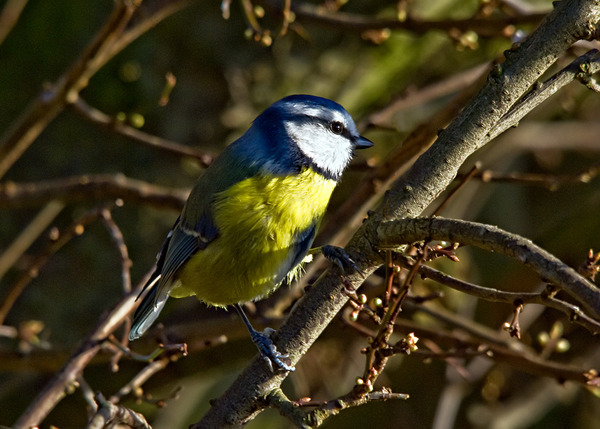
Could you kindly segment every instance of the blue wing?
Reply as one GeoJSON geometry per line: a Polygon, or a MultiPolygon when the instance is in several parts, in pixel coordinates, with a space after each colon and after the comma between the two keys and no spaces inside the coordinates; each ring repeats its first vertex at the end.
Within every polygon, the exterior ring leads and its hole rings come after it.
{"type": "MultiPolygon", "coordinates": [[[[269,174],[289,174],[297,171],[292,154],[275,150],[288,145],[273,145],[273,139],[264,139],[262,130],[252,127],[247,133],[235,142],[228,146],[199,179],[193,189],[180,217],[169,234],[157,258],[157,268],[142,291],[148,291],[134,315],[133,325],[129,335],[132,340],[142,335],[156,319],[164,306],[171,286],[179,270],[195,253],[204,249],[218,236],[219,232],[213,219],[212,206],[216,195],[224,191],[236,183],[257,174],[268,165],[269,174]]],[[[285,279],[287,273],[301,262],[313,241],[317,223],[300,235],[287,264],[281,270],[278,283],[285,279]]],[[[268,130],[271,134],[277,130],[268,130]]]]}
{"type": "Polygon", "coordinates": [[[173,277],[180,267],[196,252],[206,245],[206,241],[199,240],[198,236],[186,233],[180,226],[180,219],[178,218],[158,254],[156,268],[140,294],[140,296],[149,288],[148,292],[135,312],[129,338],[133,340],[140,337],[154,322],[162,310],[168,297],[169,287],[173,281],[173,277]]]}
{"type": "Polygon", "coordinates": [[[181,215],[177,220],[167,237],[157,257],[156,269],[141,292],[148,291],[134,314],[132,327],[130,331],[130,341],[138,338],[149,328],[159,315],[167,300],[170,288],[179,270],[195,253],[204,249],[218,236],[219,232],[215,224],[211,210],[214,196],[236,183],[256,173],[258,167],[250,168],[242,168],[247,163],[240,152],[240,144],[233,143],[223,152],[198,180],[191,193],[181,215]]]}

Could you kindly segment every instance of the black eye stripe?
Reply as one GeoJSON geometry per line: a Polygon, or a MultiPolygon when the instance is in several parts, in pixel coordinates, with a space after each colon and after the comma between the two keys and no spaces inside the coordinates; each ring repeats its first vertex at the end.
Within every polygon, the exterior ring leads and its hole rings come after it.
{"type": "Polygon", "coordinates": [[[339,123],[342,127],[342,131],[335,134],[340,135],[352,141],[354,140],[354,137],[346,127],[342,121],[334,120],[330,121],[325,119],[313,116],[305,115],[303,121],[300,119],[295,120],[300,123],[300,122],[309,121],[319,123],[324,127],[330,131],[335,132],[331,128],[333,123],[339,123]]]}
{"type": "Polygon", "coordinates": [[[344,126],[342,132],[341,131],[340,135],[348,139],[349,140],[354,140],[354,138],[348,129],[344,126]]]}
{"type": "Polygon", "coordinates": [[[333,121],[329,123],[329,128],[332,132],[336,134],[344,137],[350,140],[353,140],[353,137],[349,130],[347,129],[341,121],[333,121]],[[338,132],[337,132],[333,129],[334,125],[334,124],[338,124],[341,128],[342,129],[338,132]]]}
{"type": "Polygon", "coordinates": [[[326,128],[330,130],[334,133],[345,137],[352,140],[352,136],[348,130],[345,126],[343,122],[336,120],[330,121],[326,121],[328,120],[317,118],[313,118],[315,119],[323,124],[326,128]],[[334,131],[333,128],[334,124],[339,124],[340,127],[341,125],[341,131],[339,132],[334,131]]]}

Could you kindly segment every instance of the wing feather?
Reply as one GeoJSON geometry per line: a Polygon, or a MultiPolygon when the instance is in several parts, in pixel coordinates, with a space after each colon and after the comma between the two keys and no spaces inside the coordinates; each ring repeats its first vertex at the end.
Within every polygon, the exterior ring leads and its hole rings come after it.
{"type": "MultiPolygon", "coordinates": [[[[254,139],[253,141],[262,141],[259,135],[250,136],[249,133],[227,147],[223,152],[198,180],[192,191],[181,214],[164,243],[157,257],[156,269],[140,294],[147,292],[135,313],[130,336],[132,340],[142,335],[156,319],[164,306],[172,286],[177,279],[177,273],[186,262],[197,252],[206,248],[220,234],[213,217],[213,206],[215,197],[236,183],[259,173],[260,167],[249,160],[256,154],[248,153],[246,146],[242,143],[244,139],[254,139]]],[[[255,150],[263,150],[261,145],[252,145],[255,150]]]]}

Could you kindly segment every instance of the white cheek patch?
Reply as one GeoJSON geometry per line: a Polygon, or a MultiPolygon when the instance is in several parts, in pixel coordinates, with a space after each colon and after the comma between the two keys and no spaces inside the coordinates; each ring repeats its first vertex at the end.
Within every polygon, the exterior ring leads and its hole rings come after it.
{"type": "Polygon", "coordinates": [[[294,140],[301,151],[305,155],[317,166],[323,170],[328,172],[335,176],[339,176],[350,162],[352,155],[352,143],[344,136],[335,134],[320,124],[310,123],[301,123],[287,122],[285,126],[288,133],[294,140]]]}

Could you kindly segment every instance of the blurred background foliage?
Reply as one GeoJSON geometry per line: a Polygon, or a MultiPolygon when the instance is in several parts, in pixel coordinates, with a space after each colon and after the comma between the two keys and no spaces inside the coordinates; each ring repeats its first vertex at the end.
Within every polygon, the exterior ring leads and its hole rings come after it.
{"type": "MultiPolygon", "coordinates": [[[[471,68],[498,59],[513,42],[508,36],[480,37],[474,32],[392,30],[363,34],[340,27],[312,24],[307,19],[279,37],[280,19],[268,11],[260,23],[273,31],[270,47],[247,38],[249,26],[239,3],[231,3],[229,20],[222,17],[219,3],[197,1],[144,34],[95,74],[80,95],[89,105],[153,134],[215,154],[247,129],[253,118],[275,100],[293,93],[308,93],[334,99],[344,105],[358,121],[400,99],[415,100],[393,114],[386,126],[371,127],[364,133],[377,144],[366,156],[371,166],[383,159],[411,132],[450,100],[456,90],[420,98],[423,90],[471,68]],[[168,72],[178,79],[166,107],[158,104],[168,72]]],[[[97,221],[55,254],[15,304],[3,324],[18,327],[35,320],[42,322],[35,345],[0,337],[0,424],[11,425],[96,322],[122,296],[121,265],[107,229],[97,221]]],[[[471,383],[462,380],[445,361],[398,356],[391,360],[379,382],[412,396],[408,401],[377,403],[347,411],[327,422],[323,427],[432,427],[441,398],[452,398],[452,388],[463,402],[453,425],[437,427],[591,428],[600,421],[599,400],[581,387],[523,374],[504,365],[490,366],[485,375],[471,383]],[[532,412],[520,415],[526,404],[532,412]]],[[[572,266],[580,265],[590,248],[600,247],[600,190],[597,176],[586,183],[568,183],[555,189],[516,183],[470,181],[442,215],[490,223],[526,236],[572,266]]],[[[34,182],[87,174],[118,173],[159,185],[188,189],[202,170],[196,161],[143,146],[93,123],[68,108],[54,120],[3,178],[3,182],[34,182]]],[[[111,12],[113,1],[29,1],[14,29],[0,46],[0,135],[5,132],[47,83],[56,81],[83,50],[111,12]]],[[[160,319],[166,325],[192,325],[198,338],[213,338],[226,329],[230,342],[175,361],[143,386],[154,398],[167,398],[178,388],[177,399],[168,399],[164,409],[129,398],[125,404],[144,413],[156,428],[186,427],[207,411],[209,399],[222,393],[256,352],[233,315],[209,310],[190,299],[172,302],[160,319]]],[[[598,162],[600,96],[574,83],[534,111],[527,119],[474,156],[465,167],[477,162],[499,174],[513,172],[558,175],[575,174],[598,162]]],[[[329,399],[348,391],[362,370],[364,339],[339,321],[331,326],[284,385],[290,398],[329,399]]],[[[128,247],[134,284],[149,270],[177,211],[126,202],[112,212],[128,247]]],[[[490,254],[464,249],[458,252],[461,262],[443,268],[473,282],[505,290],[533,290],[541,281],[522,267],[490,254]]],[[[510,306],[482,302],[446,289],[443,304],[452,311],[497,330],[512,315],[510,306]]],[[[577,363],[577,353],[589,353],[589,335],[552,311],[540,312],[531,318],[524,340],[537,349],[536,336],[562,321],[570,347],[563,360],[577,363]]],[[[145,365],[123,358],[118,372],[111,373],[107,353],[99,355],[84,373],[88,384],[109,397],[145,365]]],[[[415,0],[407,3],[411,16],[425,21],[467,19],[482,7],[476,0],[415,0]]],[[[77,391],[64,399],[46,420],[45,427],[74,428],[86,425],[86,402],[77,391]]],[[[0,250],[5,249],[36,215],[42,206],[6,207],[0,214],[0,250]]],[[[401,1],[351,0],[341,8],[344,12],[393,18],[401,1]]],[[[47,242],[47,234],[39,238],[0,281],[0,299],[47,242]]],[[[62,229],[101,201],[67,203],[53,224],[62,229]]],[[[362,167],[348,173],[335,195],[330,212],[348,196],[364,174],[362,167]]],[[[248,428],[280,428],[289,425],[275,410],[265,411],[248,428]]],[[[513,1],[533,12],[551,10],[551,1],[513,1]]],[[[444,288],[423,281],[422,291],[444,288]]],[[[150,340],[135,348],[152,350],[150,340]]],[[[517,28],[525,34],[534,26],[522,25],[517,28]]]]}

